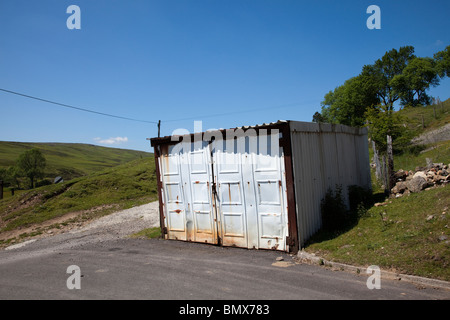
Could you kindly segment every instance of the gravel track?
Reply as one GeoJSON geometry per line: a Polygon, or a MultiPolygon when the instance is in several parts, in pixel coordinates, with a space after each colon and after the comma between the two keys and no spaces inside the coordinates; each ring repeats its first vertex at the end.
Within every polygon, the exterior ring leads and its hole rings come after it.
{"type": "Polygon", "coordinates": [[[116,212],[106,216],[99,218],[80,228],[41,238],[37,238],[9,246],[4,250],[14,250],[21,251],[29,248],[37,249],[27,253],[28,256],[31,253],[40,254],[44,253],[38,248],[45,248],[46,251],[50,250],[52,252],[59,250],[81,246],[90,243],[100,243],[110,240],[124,238],[144,229],[159,226],[159,203],[156,201],[147,204],[116,212]]]}

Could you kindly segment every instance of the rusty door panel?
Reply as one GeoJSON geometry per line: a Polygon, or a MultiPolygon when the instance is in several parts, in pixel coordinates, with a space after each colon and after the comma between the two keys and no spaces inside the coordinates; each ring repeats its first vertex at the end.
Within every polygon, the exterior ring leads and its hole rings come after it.
{"type": "Polygon", "coordinates": [[[167,237],[170,239],[187,240],[186,231],[186,205],[183,190],[182,178],[180,165],[181,161],[180,154],[172,152],[174,146],[170,146],[165,150],[163,150],[160,156],[162,169],[161,176],[164,199],[164,204],[165,224],[167,228],[167,237]]]}
{"type": "Polygon", "coordinates": [[[287,225],[286,185],[282,151],[269,147],[278,143],[279,136],[276,134],[258,137],[268,148],[259,148],[251,152],[246,137],[238,137],[234,142],[234,146],[222,141],[207,143],[181,143],[168,147],[160,156],[165,225],[167,229],[167,238],[188,241],[202,242],[247,248],[280,250],[285,251],[289,249],[286,243],[287,225]],[[240,150],[235,146],[240,143],[247,146],[240,150]]]}
{"type": "MultiPolygon", "coordinates": [[[[234,246],[247,248],[247,226],[245,206],[245,199],[242,186],[243,186],[242,176],[241,155],[234,152],[234,147],[232,151],[226,150],[226,143],[220,140],[214,147],[213,159],[214,163],[214,180],[217,186],[217,194],[216,198],[218,214],[220,224],[219,231],[222,245],[227,246],[234,246]]],[[[239,142],[235,140],[235,145],[239,142]]]]}
{"type": "Polygon", "coordinates": [[[162,179],[165,221],[167,229],[167,238],[188,241],[192,241],[212,243],[217,243],[210,185],[211,181],[210,162],[209,154],[206,148],[194,149],[194,145],[190,143],[180,143],[169,147],[160,155],[162,171],[162,179]]]}
{"type": "MultiPolygon", "coordinates": [[[[221,223],[221,234],[223,245],[229,245],[249,248],[278,250],[286,251],[287,221],[286,188],[284,175],[284,161],[281,149],[270,148],[271,145],[278,146],[278,133],[267,136],[258,136],[258,143],[268,143],[269,148],[258,148],[255,152],[251,152],[248,143],[244,151],[238,152],[236,147],[231,150],[229,145],[220,141],[221,146],[215,145],[213,157],[214,161],[214,177],[218,187],[218,213],[221,223]]],[[[236,138],[235,143],[244,143],[245,137],[236,138]]]]}
{"type": "Polygon", "coordinates": [[[278,133],[268,135],[260,135],[259,138],[262,142],[267,141],[267,148],[260,148],[258,152],[253,154],[253,181],[255,188],[255,203],[258,215],[258,248],[287,251],[286,236],[288,235],[287,222],[286,187],[284,168],[283,150],[278,145],[278,133]]]}
{"type": "Polygon", "coordinates": [[[188,174],[189,185],[188,189],[192,213],[192,241],[199,242],[203,242],[217,244],[217,238],[214,217],[215,219],[215,213],[213,209],[211,182],[211,162],[209,148],[204,142],[201,146],[191,145],[191,150],[187,150],[186,154],[188,167],[187,170],[188,174]]]}

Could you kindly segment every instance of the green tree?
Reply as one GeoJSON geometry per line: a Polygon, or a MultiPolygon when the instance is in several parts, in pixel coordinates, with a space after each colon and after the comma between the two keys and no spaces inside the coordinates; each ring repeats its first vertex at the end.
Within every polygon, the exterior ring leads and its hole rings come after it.
{"type": "Polygon", "coordinates": [[[404,91],[406,88],[403,86],[399,86],[399,83],[393,82],[394,77],[402,74],[409,62],[415,58],[414,51],[414,47],[410,46],[400,47],[400,50],[393,49],[385,53],[381,59],[376,60],[373,65],[367,65],[363,67],[362,76],[366,78],[376,91],[376,95],[386,108],[386,110],[394,110],[394,103],[400,99],[402,95],[406,95],[404,91]]]}
{"type": "Polygon", "coordinates": [[[0,168],[0,180],[5,181],[6,181],[6,179],[7,169],[3,168],[0,168]]]}
{"type": "Polygon", "coordinates": [[[400,92],[401,105],[407,106],[430,105],[433,99],[425,93],[431,86],[438,86],[440,81],[436,67],[436,62],[431,58],[422,58],[418,57],[410,61],[401,74],[396,76],[392,79],[392,83],[400,92]]]}
{"type": "Polygon", "coordinates": [[[39,149],[33,148],[35,149],[28,150],[23,153],[19,157],[17,161],[17,168],[22,171],[23,175],[29,179],[30,183],[30,188],[34,188],[36,180],[43,177],[44,173],[44,169],[46,165],[46,160],[45,158],[39,149]]]}
{"type": "Polygon", "coordinates": [[[380,102],[376,94],[375,88],[370,81],[371,79],[362,75],[361,75],[348,79],[343,85],[338,87],[334,90],[326,94],[322,103],[322,116],[326,122],[343,124],[351,126],[363,126],[365,123],[365,112],[370,108],[372,108],[380,102]]]}
{"type": "Polygon", "coordinates": [[[325,120],[323,116],[319,112],[315,112],[315,114],[313,116],[312,122],[320,123],[325,122],[325,120]]]}
{"type": "Polygon", "coordinates": [[[444,76],[450,77],[450,45],[449,45],[442,51],[438,52],[434,54],[434,58],[436,62],[436,69],[438,73],[441,78],[446,77],[444,76]]]}
{"type": "Polygon", "coordinates": [[[393,142],[393,146],[394,152],[399,153],[409,144],[412,137],[407,128],[403,125],[404,121],[396,111],[391,110],[386,106],[380,105],[367,111],[366,114],[367,124],[369,128],[369,136],[375,143],[377,148],[381,153],[385,153],[387,148],[387,135],[391,135],[393,142]]]}
{"type": "Polygon", "coordinates": [[[12,166],[8,167],[7,172],[7,180],[8,184],[13,185],[18,189],[20,189],[21,188],[20,179],[23,175],[18,167],[15,165],[16,166],[12,166]]]}

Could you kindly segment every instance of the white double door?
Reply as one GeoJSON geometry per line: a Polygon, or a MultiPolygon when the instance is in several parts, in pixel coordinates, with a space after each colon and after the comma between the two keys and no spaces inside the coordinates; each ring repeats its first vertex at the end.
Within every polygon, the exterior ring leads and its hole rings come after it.
{"type": "Polygon", "coordinates": [[[281,148],[270,148],[278,135],[271,137],[270,135],[254,137],[268,143],[250,153],[247,141],[238,139],[249,139],[244,137],[235,139],[231,145],[225,141],[190,143],[183,142],[169,147],[166,153],[161,154],[160,161],[165,224],[167,232],[167,238],[187,241],[202,242],[238,247],[287,251],[286,240],[288,230],[287,221],[287,210],[284,162],[281,148]],[[244,146],[243,150],[239,150],[239,145],[244,146]]]}

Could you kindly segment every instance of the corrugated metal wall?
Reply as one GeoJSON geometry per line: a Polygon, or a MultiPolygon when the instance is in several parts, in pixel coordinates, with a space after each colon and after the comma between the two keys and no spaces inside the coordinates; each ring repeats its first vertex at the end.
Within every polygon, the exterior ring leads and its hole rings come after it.
{"type": "Polygon", "coordinates": [[[335,189],[336,185],[341,185],[345,199],[348,205],[348,186],[355,185],[371,187],[367,133],[367,128],[354,128],[342,125],[323,124],[289,121],[290,128],[293,169],[295,185],[297,218],[300,248],[304,245],[305,241],[321,228],[321,216],[320,205],[329,187],[335,189]]]}

